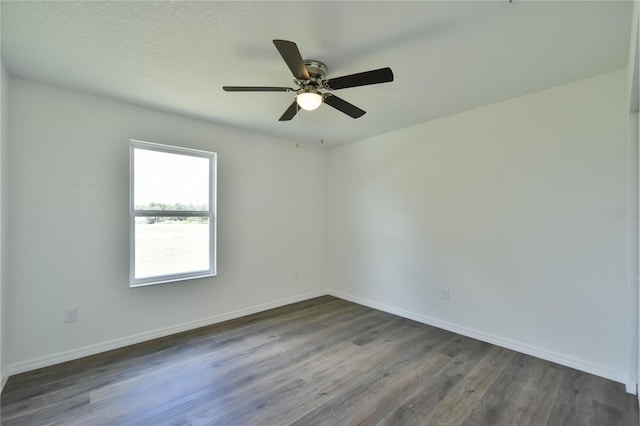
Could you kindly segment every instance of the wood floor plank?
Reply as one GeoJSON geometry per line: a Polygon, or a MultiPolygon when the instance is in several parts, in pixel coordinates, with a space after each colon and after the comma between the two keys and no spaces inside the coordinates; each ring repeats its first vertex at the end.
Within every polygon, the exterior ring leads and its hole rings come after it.
{"type": "Polygon", "coordinates": [[[352,386],[371,374],[372,370],[391,359],[399,357],[402,353],[403,348],[422,340],[427,340],[434,344],[450,335],[444,331],[433,328],[429,329],[421,328],[414,322],[400,319],[393,328],[381,334],[378,339],[361,346],[353,344],[352,351],[341,359],[337,359],[330,365],[316,364],[312,362],[307,369],[300,371],[300,376],[309,384],[305,394],[301,394],[299,399],[287,401],[283,406],[278,407],[274,410],[275,414],[264,417],[264,424],[287,424],[293,419],[300,418],[326,404],[337,395],[342,395],[345,388],[352,386]]]}
{"type": "Polygon", "coordinates": [[[364,413],[369,414],[375,405],[388,393],[402,386],[403,381],[417,370],[431,367],[434,368],[441,364],[448,362],[449,358],[434,351],[433,357],[430,353],[435,345],[442,342],[441,338],[435,342],[431,339],[423,337],[403,344],[404,351],[382,358],[378,358],[372,368],[364,374],[357,376],[340,392],[335,392],[330,399],[293,423],[297,425],[344,424],[356,424],[361,421],[364,413]],[[384,388],[384,393],[379,391],[384,388]]]}
{"type": "Polygon", "coordinates": [[[522,392],[512,404],[511,415],[503,418],[503,424],[524,425],[531,425],[536,424],[543,425],[548,423],[553,405],[558,396],[559,389],[565,373],[565,369],[552,363],[539,360],[531,357],[527,357],[529,361],[533,361],[534,366],[531,375],[522,392]]]}
{"type": "Polygon", "coordinates": [[[474,426],[479,424],[502,425],[542,425],[547,423],[549,412],[562,378],[562,372],[549,363],[544,363],[539,360],[523,354],[517,354],[502,372],[488,391],[463,424],[465,426],[474,426]],[[505,400],[504,395],[510,395],[511,399],[505,400]]]}
{"type": "Polygon", "coordinates": [[[622,420],[618,423],[612,424],[634,424],[638,422],[637,409],[637,403],[631,395],[621,394],[622,385],[614,383],[605,379],[566,368],[564,378],[559,389],[557,398],[551,412],[548,423],[551,426],[571,424],[598,424],[604,413],[610,408],[617,411],[619,415],[608,414],[609,418],[618,417],[622,420]]]}
{"type": "Polygon", "coordinates": [[[0,399],[0,424],[5,425],[146,425],[370,425],[546,425],[638,425],[637,398],[624,393],[624,385],[329,296],[324,296],[218,324],[10,377],[0,399]]]}
{"type": "Polygon", "coordinates": [[[452,357],[447,368],[423,386],[419,387],[410,395],[404,399],[398,401],[397,408],[389,413],[377,424],[392,425],[421,425],[425,424],[423,419],[430,415],[455,386],[466,376],[491,348],[491,345],[471,339],[456,336],[442,352],[452,357]]]}
{"type": "Polygon", "coordinates": [[[489,388],[515,355],[513,351],[493,346],[477,363],[447,394],[434,409],[422,418],[425,424],[462,424],[476,406],[482,399],[489,388]]]}
{"type": "MultiPolygon", "coordinates": [[[[342,344],[347,343],[356,348],[360,348],[347,338],[355,335],[357,341],[359,335],[380,332],[390,328],[398,329],[396,323],[401,321],[392,317],[379,317],[379,320],[368,319],[366,327],[358,326],[355,322],[351,322],[354,327],[338,330],[334,327],[328,327],[332,337],[325,338],[324,344],[331,342],[337,342],[338,346],[331,346],[330,353],[335,353],[342,344]],[[341,337],[341,333],[347,333],[341,337]]],[[[326,352],[315,347],[305,347],[305,349],[287,361],[288,373],[281,374],[284,369],[277,368],[271,380],[265,380],[262,385],[271,388],[277,380],[286,380],[290,375],[291,370],[296,371],[296,377],[307,376],[308,366],[313,365],[313,372],[319,372],[325,365],[316,362],[318,355],[326,352]]],[[[246,417],[251,413],[253,417],[251,423],[257,422],[262,413],[252,413],[246,404],[230,405],[229,412],[224,419],[219,419],[219,424],[228,424],[230,418],[236,419],[241,418],[241,414],[246,417]]],[[[260,386],[236,390],[237,394],[254,395],[260,391],[260,386]]],[[[360,362],[359,367],[365,369],[374,362],[375,357],[368,356],[359,358],[360,362]]],[[[340,361],[342,367],[349,367],[358,357],[340,361]]],[[[278,404],[285,400],[281,398],[277,400],[271,400],[269,408],[273,411],[278,404]]],[[[410,339],[413,335],[405,330],[402,334],[403,338],[410,339]]],[[[243,401],[243,398],[235,398],[230,394],[229,400],[243,401]]],[[[388,357],[384,352],[377,350],[377,354],[388,357]]],[[[305,383],[313,383],[308,376],[305,383]]],[[[365,353],[361,349],[359,353],[365,353]]],[[[211,419],[217,419],[213,415],[211,419]]],[[[302,393],[303,389],[301,389],[299,395],[302,393]]],[[[357,349],[354,353],[358,353],[357,349]]]]}

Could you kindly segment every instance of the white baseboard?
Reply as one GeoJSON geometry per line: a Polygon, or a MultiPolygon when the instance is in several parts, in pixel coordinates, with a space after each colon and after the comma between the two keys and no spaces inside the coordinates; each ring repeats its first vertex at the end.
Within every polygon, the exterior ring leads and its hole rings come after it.
{"type": "Polygon", "coordinates": [[[230,312],[209,317],[194,321],[125,337],[105,342],[61,352],[16,363],[10,364],[2,378],[2,385],[9,376],[92,355],[162,337],[214,324],[279,307],[321,296],[326,295],[327,291],[321,290],[278,300],[230,312]]]}
{"type": "Polygon", "coordinates": [[[298,302],[325,295],[330,295],[365,306],[443,329],[472,338],[536,357],[618,382],[624,384],[628,393],[637,394],[636,383],[630,380],[626,372],[611,369],[607,367],[563,354],[497,336],[477,330],[398,308],[338,291],[329,289],[304,294],[274,301],[190,322],[142,333],[97,344],[61,352],[12,364],[8,366],[1,376],[3,388],[9,376],[100,353],[165,336],[214,324],[298,302]]]}
{"type": "Polygon", "coordinates": [[[0,394],[1,394],[8,379],[8,375],[6,371],[3,370],[0,375],[0,394]]]}
{"type": "Polygon", "coordinates": [[[333,296],[378,310],[386,312],[429,325],[482,341],[519,352],[605,378],[624,384],[628,393],[636,394],[636,383],[629,381],[628,373],[563,354],[530,345],[525,343],[507,339],[477,330],[398,308],[331,289],[326,292],[333,296]]]}

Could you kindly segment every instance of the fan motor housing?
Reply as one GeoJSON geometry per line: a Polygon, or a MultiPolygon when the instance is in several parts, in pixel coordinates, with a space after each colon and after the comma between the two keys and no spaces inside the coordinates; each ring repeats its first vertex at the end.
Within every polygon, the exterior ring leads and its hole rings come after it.
{"type": "Polygon", "coordinates": [[[323,62],[316,60],[311,59],[307,60],[304,60],[304,63],[310,76],[312,80],[324,80],[328,72],[327,66],[323,62]]]}

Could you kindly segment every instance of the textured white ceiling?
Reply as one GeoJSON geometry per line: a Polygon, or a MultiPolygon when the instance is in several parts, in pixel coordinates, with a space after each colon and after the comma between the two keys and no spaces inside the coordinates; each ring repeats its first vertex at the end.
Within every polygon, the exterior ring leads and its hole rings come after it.
{"type": "Polygon", "coordinates": [[[323,137],[326,146],[350,142],[620,68],[627,64],[632,2],[610,1],[524,2],[526,1],[354,2],[12,2],[1,1],[2,60],[11,75],[67,87],[303,142],[317,144],[323,137]],[[322,60],[329,68],[328,78],[389,66],[395,73],[395,82],[341,90],[336,94],[368,112],[361,118],[355,120],[327,106],[312,112],[303,111],[290,123],[277,120],[293,100],[293,93],[226,93],[222,85],[292,86],[292,76],[271,41],[278,38],[296,41],[303,57],[322,60]]]}

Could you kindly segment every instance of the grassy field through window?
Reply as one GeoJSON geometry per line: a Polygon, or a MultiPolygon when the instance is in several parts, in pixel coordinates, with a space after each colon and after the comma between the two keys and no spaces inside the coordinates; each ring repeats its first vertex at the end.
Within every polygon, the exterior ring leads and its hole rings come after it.
{"type": "Polygon", "coordinates": [[[208,270],[210,265],[209,245],[210,232],[208,218],[192,218],[185,220],[178,220],[184,218],[162,218],[163,222],[155,222],[149,218],[137,218],[135,225],[135,277],[140,278],[208,270]]]}

